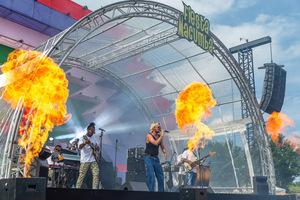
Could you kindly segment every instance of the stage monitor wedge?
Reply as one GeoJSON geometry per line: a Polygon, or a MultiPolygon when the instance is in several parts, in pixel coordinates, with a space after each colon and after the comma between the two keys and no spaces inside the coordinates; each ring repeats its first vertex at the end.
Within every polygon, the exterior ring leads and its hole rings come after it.
{"type": "Polygon", "coordinates": [[[260,104],[260,109],[265,112],[269,114],[270,114],[275,111],[280,113],[283,104],[284,102],[286,83],[286,71],[280,66],[275,63],[268,63],[261,67],[266,69],[265,74],[261,99],[260,104]]]}

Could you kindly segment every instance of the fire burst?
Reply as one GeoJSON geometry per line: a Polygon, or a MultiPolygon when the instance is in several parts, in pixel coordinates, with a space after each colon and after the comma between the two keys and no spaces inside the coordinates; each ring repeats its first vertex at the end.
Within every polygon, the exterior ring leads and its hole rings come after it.
{"type": "Polygon", "coordinates": [[[7,62],[3,64],[2,69],[1,69],[5,76],[5,81],[0,84],[4,85],[2,89],[3,95],[3,99],[10,103],[13,109],[16,109],[19,99],[23,99],[22,107],[25,107],[25,111],[23,117],[26,124],[20,124],[20,132],[21,136],[18,144],[22,146],[26,153],[20,162],[24,162],[25,166],[25,177],[29,177],[28,171],[31,163],[41,150],[48,137],[48,132],[53,130],[54,125],[60,125],[68,121],[71,117],[71,115],[66,115],[67,110],[65,104],[67,100],[69,92],[67,88],[68,82],[63,70],[50,58],[39,52],[35,51],[15,50],[14,52],[10,53],[7,62]]]}
{"type": "Polygon", "coordinates": [[[266,132],[268,132],[271,136],[272,141],[275,143],[278,148],[279,142],[279,134],[285,134],[285,132],[287,128],[287,126],[290,126],[294,128],[294,122],[286,115],[281,113],[275,112],[274,112],[267,118],[266,123],[266,132]]]}
{"type": "Polygon", "coordinates": [[[216,103],[216,100],[212,98],[212,93],[210,89],[206,84],[197,82],[193,82],[188,86],[181,92],[176,100],[176,108],[175,115],[177,124],[181,131],[187,134],[190,130],[195,133],[188,143],[188,148],[192,151],[197,148],[201,142],[201,138],[205,138],[201,147],[204,148],[206,139],[212,139],[212,135],[214,132],[207,126],[200,121],[203,119],[207,120],[207,117],[211,116],[211,112],[210,108],[214,107],[216,103]]]}

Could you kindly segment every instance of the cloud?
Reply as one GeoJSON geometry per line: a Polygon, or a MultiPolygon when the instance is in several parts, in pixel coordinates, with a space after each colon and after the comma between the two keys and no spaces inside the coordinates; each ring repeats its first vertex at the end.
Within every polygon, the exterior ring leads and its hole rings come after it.
{"type": "Polygon", "coordinates": [[[245,8],[253,6],[256,4],[256,0],[237,0],[236,4],[237,8],[245,8]]]}

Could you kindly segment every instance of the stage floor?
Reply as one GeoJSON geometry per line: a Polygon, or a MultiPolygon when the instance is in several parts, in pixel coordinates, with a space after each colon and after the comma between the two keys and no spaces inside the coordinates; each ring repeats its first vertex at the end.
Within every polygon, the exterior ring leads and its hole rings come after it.
{"type": "Polygon", "coordinates": [[[139,191],[117,190],[98,190],[88,189],[56,188],[46,188],[46,200],[84,200],[100,200],[98,199],[107,200],[300,200],[300,196],[294,195],[266,195],[244,194],[224,194],[208,193],[204,194],[202,189],[184,189],[179,192],[151,192],[139,191]]]}

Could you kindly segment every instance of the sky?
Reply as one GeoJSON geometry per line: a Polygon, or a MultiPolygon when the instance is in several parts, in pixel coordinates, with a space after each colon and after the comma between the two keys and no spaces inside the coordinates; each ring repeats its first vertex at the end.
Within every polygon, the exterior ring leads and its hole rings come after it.
{"type": "MultiPolygon", "coordinates": [[[[229,48],[246,42],[246,38],[249,42],[267,36],[272,37],[272,43],[253,48],[253,54],[256,97],[260,103],[263,86],[263,82],[265,73],[264,69],[257,69],[261,66],[266,63],[274,62],[280,65],[284,65],[287,72],[286,87],[284,103],[281,113],[285,114],[293,120],[295,124],[295,129],[291,128],[286,131],[288,135],[294,134],[300,136],[300,80],[299,76],[300,72],[300,0],[274,0],[272,1],[261,0],[184,0],[185,4],[190,5],[195,12],[204,16],[210,21],[211,27],[211,31],[229,48]]],[[[120,1],[114,0],[72,0],[81,5],[86,5],[90,10],[94,11],[109,4],[120,1]]],[[[183,5],[181,0],[160,0],[159,2],[173,7],[183,11],[183,5]]],[[[264,114],[265,119],[270,115],[264,114]]]]}

